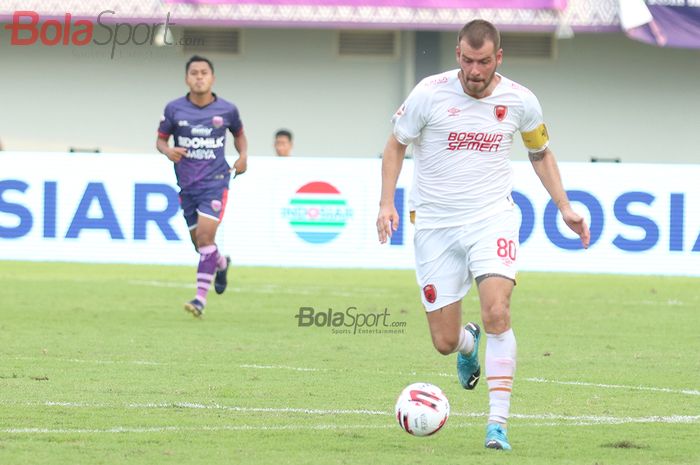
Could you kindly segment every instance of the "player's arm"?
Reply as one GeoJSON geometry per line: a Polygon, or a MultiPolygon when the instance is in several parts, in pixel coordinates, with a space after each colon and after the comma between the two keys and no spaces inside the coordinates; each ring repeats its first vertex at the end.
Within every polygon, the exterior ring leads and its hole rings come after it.
{"type": "Polygon", "coordinates": [[[236,175],[244,173],[247,169],[248,147],[247,137],[246,136],[242,129],[234,137],[234,146],[239,154],[239,158],[234,162],[233,169],[236,175]]]}
{"type": "Polygon", "coordinates": [[[392,133],[387,142],[383,153],[382,166],[382,186],[380,202],[380,208],[377,221],[377,230],[380,243],[386,243],[387,239],[391,237],[393,231],[397,230],[399,222],[399,216],[394,203],[395,189],[402,166],[407,146],[399,142],[392,133]]]}
{"type": "Polygon", "coordinates": [[[578,214],[571,208],[570,203],[562,182],[560,173],[556,159],[554,154],[548,146],[543,149],[535,152],[529,152],[529,158],[536,173],[555,204],[561,212],[563,219],[570,229],[578,234],[584,247],[587,248],[590,241],[590,234],[588,226],[583,217],[578,214]]]}
{"type": "Polygon", "coordinates": [[[175,128],[175,117],[172,102],[166,106],[163,114],[160,119],[160,123],[158,127],[156,145],[157,150],[168,157],[168,159],[177,164],[181,159],[187,153],[187,149],[183,147],[170,147],[169,142],[170,137],[173,133],[175,128]]]}
{"type": "Polygon", "coordinates": [[[156,145],[157,150],[161,153],[165,155],[169,159],[175,163],[178,163],[182,157],[187,153],[187,149],[183,147],[170,147],[168,142],[169,136],[159,133],[157,138],[156,145]]]}

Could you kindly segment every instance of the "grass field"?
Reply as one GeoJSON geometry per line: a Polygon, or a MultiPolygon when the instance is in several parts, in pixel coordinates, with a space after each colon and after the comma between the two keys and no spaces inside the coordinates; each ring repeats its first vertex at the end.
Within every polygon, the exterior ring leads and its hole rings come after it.
{"type": "MultiPolygon", "coordinates": [[[[194,320],[180,306],[194,294],[192,267],[126,266],[0,262],[0,464],[291,464],[696,464],[700,463],[700,279],[684,278],[521,273],[513,300],[513,320],[518,342],[518,362],[509,432],[513,452],[486,451],[482,445],[488,405],[485,382],[471,393],[460,389],[454,373],[454,356],[444,357],[433,351],[412,272],[251,268],[233,269],[230,291],[221,296],[212,295],[203,320],[194,320]],[[439,385],[451,401],[452,415],[439,435],[416,439],[400,430],[393,417],[394,400],[404,386],[419,380],[439,385]],[[295,316],[301,306],[343,312],[350,306],[365,314],[388,311],[394,334],[334,334],[329,327],[298,327],[295,316]]],[[[465,319],[477,318],[476,293],[466,298],[465,319]]]]}

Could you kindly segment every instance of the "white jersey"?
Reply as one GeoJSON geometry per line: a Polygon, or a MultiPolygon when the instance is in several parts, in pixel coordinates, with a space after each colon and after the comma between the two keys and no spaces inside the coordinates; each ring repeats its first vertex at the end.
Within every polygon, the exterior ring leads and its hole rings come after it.
{"type": "Polygon", "coordinates": [[[525,140],[529,151],[536,152],[546,148],[548,141],[540,104],[532,92],[503,76],[489,97],[475,99],[464,92],[456,69],[426,78],[416,86],[392,119],[396,140],[405,145],[413,144],[414,166],[414,182],[411,193],[411,204],[416,210],[416,229],[452,227],[467,224],[512,208],[511,194],[513,181],[512,169],[509,158],[515,132],[531,135],[538,131],[533,140],[525,140]]]}

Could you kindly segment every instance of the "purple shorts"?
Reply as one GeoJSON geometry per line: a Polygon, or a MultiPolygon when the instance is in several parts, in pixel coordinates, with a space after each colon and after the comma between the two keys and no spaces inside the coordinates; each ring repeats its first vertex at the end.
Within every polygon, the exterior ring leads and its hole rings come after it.
{"type": "Polygon", "coordinates": [[[226,206],[228,194],[228,188],[224,186],[180,193],[180,201],[184,217],[190,230],[194,229],[197,225],[198,218],[200,215],[220,222],[222,220],[226,206]]]}

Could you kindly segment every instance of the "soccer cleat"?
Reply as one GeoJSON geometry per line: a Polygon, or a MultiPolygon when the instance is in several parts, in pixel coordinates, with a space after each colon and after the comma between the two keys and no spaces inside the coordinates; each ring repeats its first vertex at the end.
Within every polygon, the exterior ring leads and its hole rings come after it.
{"type": "Polygon", "coordinates": [[[508,441],[507,436],[506,430],[501,424],[495,423],[491,423],[487,425],[487,429],[485,443],[485,447],[490,449],[503,450],[510,450],[512,449],[508,441]]]}
{"type": "Polygon", "coordinates": [[[227,274],[231,260],[229,256],[226,256],[226,267],[222,270],[217,271],[214,282],[214,286],[216,294],[223,294],[227,287],[227,274]]]}
{"type": "Polygon", "coordinates": [[[475,388],[480,378],[480,366],[478,356],[478,350],[480,338],[480,328],[476,323],[470,322],[464,328],[474,336],[474,346],[473,350],[469,356],[466,356],[461,353],[458,354],[457,359],[457,372],[459,380],[464,389],[471,390],[475,388]]]}
{"type": "Polygon", "coordinates": [[[204,304],[196,298],[189,302],[185,303],[184,307],[186,311],[190,312],[193,316],[197,317],[201,317],[204,311],[204,304]]]}

